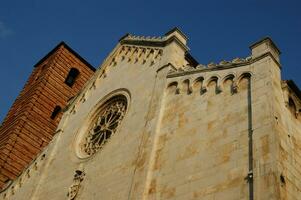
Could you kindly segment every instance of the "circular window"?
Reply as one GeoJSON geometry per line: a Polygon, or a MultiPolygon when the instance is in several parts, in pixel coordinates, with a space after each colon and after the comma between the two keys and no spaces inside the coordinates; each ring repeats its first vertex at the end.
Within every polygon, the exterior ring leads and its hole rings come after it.
{"type": "Polygon", "coordinates": [[[127,99],[124,95],[119,95],[109,99],[105,103],[101,105],[93,120],[91,124],[88,128],[85,135],[81,141],[80,146],[81,152],[85,154],[86,156],[90,156],[94,154],[102,148],[112,136],[116,133],[117,129],[125,115],[127,108],[127,99]]]}

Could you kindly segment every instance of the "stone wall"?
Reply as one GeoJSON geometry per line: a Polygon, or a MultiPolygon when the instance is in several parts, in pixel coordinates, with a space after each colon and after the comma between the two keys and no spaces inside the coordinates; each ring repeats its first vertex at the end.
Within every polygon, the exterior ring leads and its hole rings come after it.
{"type": "MultiPolygon", "coordinates": [[[[152,39],[129,36],[124,37],[84,88],[72,102],[61,120],[54,140],[28,169],[32,174],[19,188],[18,183],[23,181],[16,180],[0,198],[5,199],[135,199],[203,199],[218,199],[245,200],[250,199],[249,183],[254,182],[254,199],[298,199],[300,186],[299,184],[298,157],[300,142],[298,138],[299,120],[291,116],[291,110],[285,106],[285,93],[281,84],[279,58],[275,58],[277,51],[269,48],[276,48],[269,39],[262,40],[252,47],[252,56],[246,59],[235,59],[231,62],[224,61],[217,65],[210,64],[208,69],[200,65],[194,66],[184,57],[187,52],[186,39],[177,29],[165,37],[152,39]],[[82,152],[82,141],[91,129],[104,103],[116,95],[124,95],[127,100],[127,110],[117,130],[103,147],[90,157],[82,152]],[[250,167],[250,145],[253,149],[250,167]],[[253,144],[250,143],[251,135],[253,144]]],[[[20,178],[26,176],[26,170],[20,178]]]]}

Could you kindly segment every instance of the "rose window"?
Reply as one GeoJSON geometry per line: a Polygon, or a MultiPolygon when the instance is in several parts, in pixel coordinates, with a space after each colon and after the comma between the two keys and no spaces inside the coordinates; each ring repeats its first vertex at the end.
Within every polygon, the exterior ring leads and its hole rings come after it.
{"type": "Polygon", "coordinates": [[[118,127],[124,117],[127,107],[127,102],[125,97],[119,96],[112,99],[108,101],[103,105],[101,110],[97,116],[95,121],[94,121],[93,125],[89,130],[84,142],[83,146],[83,150],[87,155],[92,155],[102,148],[106,142],[110,139],[111,136],[115,134],[118,127]]]}

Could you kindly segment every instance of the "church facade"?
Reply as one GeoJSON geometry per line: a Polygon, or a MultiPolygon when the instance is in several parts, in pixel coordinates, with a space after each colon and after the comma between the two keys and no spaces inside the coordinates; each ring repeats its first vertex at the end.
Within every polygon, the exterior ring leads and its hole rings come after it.
{"type": "Polygon", "coordinates": [[[176,27],[161,37],[141,37],[128,34],[121,38],[116,46],[98,69],[76,96],[69,101],[51,141],[30,164],[0,195],[0,199],[20,200],[61,199],[73,200],[78,199],[112,199],[125,200],[177,199],[181,200],[196,199],[206,200],[221,199],[241,200],[292,199],[301,199],[301,117],[299,112],[301,108],[301,92],[293,81],[282,81],[281,76],[280,51],[270,38],[265,38],[250,46],[251,54],[248,58],[239,58],[205,66],[199,63],[190,55],[186,36],[176,27]]]}

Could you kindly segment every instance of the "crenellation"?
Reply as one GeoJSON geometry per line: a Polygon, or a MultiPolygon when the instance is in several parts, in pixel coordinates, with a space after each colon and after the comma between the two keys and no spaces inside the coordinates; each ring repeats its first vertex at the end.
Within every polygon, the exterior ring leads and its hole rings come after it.
{"type": "MultiPolygon", "coordinates": [[[[81,91],[70,100],[57,130],[64,130],[63,134],[56,134],[55,139],[45,149],[46,158],[40,155],[7,189],[6,194],[1,194],[0,199],[76,199],[221,199],[246,200],[253,194],[255,199],[296,199],[300,196],[301,156],[300,158],[301,93],[291,81],[281,81],[279,67],[271,53],[261,51],[272,50],[273,44],[269,41],[260,48],[256,46],[251,56],[201,65],[188,53],[187,38],[179,29],[174,28],[162,38],[157,38],[128,35],[124,36],[81,91]],[[249,189],[253,183],[254,191],[249,189]]],[[[33,134],[27,142],[38,140],[33,146],[37,146],[42,142],[39,134],[33,134]]],[[[17,156],[24,150],[23,146],[16,145],[17,156]]],[[[44,121],[38,121],[38,126],[33,126],[37,131],[44,121]]]]}
{"type": "Polygon", "coordinates": [[[158,36],[137,36],[129,34],[130,35],[128,35],[121,40],[128,40],[137,41],[135,40],[144,41],[156,42],[159,41],[166,41],[167,37],[163,36],[164,37],[158,36]]]}

